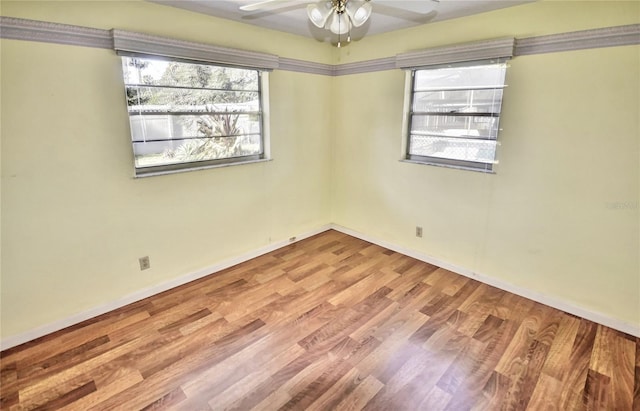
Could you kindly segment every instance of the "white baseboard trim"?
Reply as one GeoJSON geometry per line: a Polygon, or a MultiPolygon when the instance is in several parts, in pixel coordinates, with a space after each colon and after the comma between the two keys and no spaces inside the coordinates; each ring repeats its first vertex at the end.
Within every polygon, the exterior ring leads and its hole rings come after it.
{"type": "Polygon", "coordinates": [[[149,297],[207,276],[281,248],[331,229],[331,225],[325,225],[313,230],[295,236],[294,242],[288,239],[275,242],[261,248],[201,269],[197,271],[138,291],[113,301],[98,306],[71,316],[36,328],[20,334],[4,338],[0,342],[0,351],[8,349],[33,340],[114,310],[149,297]]]}
{"type": "Polygon", "coordinates": [[[381,240],[336,224],[330,224],[332,229],[411,257],[448,270],[500,289],[532,300],[571,314],[640,338],[640,325],[629,323],[573,304],[555,297],[536,292],[492,277],[487,275],[478,273],[463,267],[457,266],[422,253],[381,240]]]}
{"type": "Polygon", "coordinates": [[[454,265],[425,254],[378,239],[336,224],[329,224],[296,236],[296,241],[281,240],[255,250],[177,278],[133,293],[118,299],[68,317],[4,339],[0,340],[0,351],[8,349],[63,329],[157,294],[207,276],[273,251],[293,243],[332,229],[411,257],[437,266],[492,286],[555,308],[640,338],[640,326],[628,323],[582,307],[574,305],[563,300],[526,289],[465,268],[454,265]]]}

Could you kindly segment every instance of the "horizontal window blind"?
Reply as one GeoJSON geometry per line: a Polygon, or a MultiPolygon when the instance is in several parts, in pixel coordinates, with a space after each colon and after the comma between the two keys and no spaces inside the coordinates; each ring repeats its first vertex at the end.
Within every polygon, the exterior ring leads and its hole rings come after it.
{"type": "Polygon", "coordinates": [[[264,159],[264,147],[262,85],[261,77],[267,75],[259,70],[197,63],[165,58],[161,59],[136,56],[124,56],[122,60],[123,71],[136,173],[139,176],[179,170],[264,159]]]}
{"type": "Polygon", "coordinates": [[[499,60],[486,61],[439,65],[412,71],[411,105],[408,114],[408,137],[406,158],[412,161],[492,172],[496,159],[497,141],[506,67],[506,62],[499,60]]]}

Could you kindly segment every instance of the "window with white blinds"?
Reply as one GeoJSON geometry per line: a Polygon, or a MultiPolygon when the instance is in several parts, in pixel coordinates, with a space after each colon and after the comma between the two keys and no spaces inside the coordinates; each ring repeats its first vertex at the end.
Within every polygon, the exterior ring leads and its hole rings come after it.
{"type": "Polygon", "coordinates": [[[121,58],[127,109],[129,116],[136,176],[146,176],[259,161],[269,160],[268,72],[278,67],[279,57],[274,55],[125,31],[112,28],[113,48],[121,58]]]}
{"type": "Polygon", "coordinates": [[[264,120],[262,88],[264,73],[256,69],[221,66],[205,62],[186,61],[177,59],[134,55],[124,55],[122,62],[135,165],[136,176],[147,175],[233,163],[239,163],[263,159],[265,155],[263,126],[264,120]]]}
{"type": "Polygon", "coordinates": [[[407,124],[408,128],[406,159],[429,164],[449,166],[481,171],[491,172],[496,161],[496,149],[498,145],[499,125],[507,63],[503,60],[490,60],[488,61],[457,63],[414,69],[410,72],[412,76],[407,124]]]}

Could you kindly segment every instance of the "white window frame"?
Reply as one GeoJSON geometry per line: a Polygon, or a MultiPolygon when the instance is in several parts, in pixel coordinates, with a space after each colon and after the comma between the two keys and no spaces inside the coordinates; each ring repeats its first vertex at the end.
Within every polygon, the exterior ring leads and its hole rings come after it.
{"type": "MultiPolygon", "coordinates": [[[[265,129],[268,124],[264,108],[266,101],[264,97],[264,90],[268,88],[268,73],[259,70],[246,67],[237,68],[257,73],[257,89],[259,104],[258,111],[246,114],[257,115],[259,118],[259,152],[254,154],[197,160],[187,160],[165,164],[140,166],[134,163],[136,177],[164,174],[173,172],[197,170],[232,165],[258,162],[267,159],[265,148],[265,129]]],[[[149,135],[150,142],[134,140],[133,122],[140,114],[128,110],[131,128],[132,144],[135,157],[135,145],[155,144],[161,140],[154,140],[154,135],[149,135]]],[[[162,58],[163,61],[206,65],[215,68],[229,67],[214,64],[195,61],[187,61],[182,59],[162,58]]],[[[180,115],[194,115],[192,116],[215,114],[212,111],[192,111],[180,112],[180,115]]],[[[122,57],[142,58],[148,60],[157,60],[152,56],[130,54],[122,57]]],[[[185,140],[183,138],[163,138],[161,141],[172,142],[185,140]]],[[[171,117],[176,113],[168,112],[161,112],[157,114],[171,117]]],[[[125,89],[131,86],[146,86],[143,84],[125,84],[125,89]]],[[[201,88],[182,86],[191,90],[202,90],[201,88]]],[[[190,136],[188,140],[197,140],[195,136],[190,136]]],[[[201,138],[214,139],[218,137],[206,137],[201,138]]],[[[160,88],[166,88],[162,86],[153,86],[160,88]]],[[[229,136],[219,136],[225,139],[229,136]]]]}
{"type": "Polygon", "coordinates": [[[186,162],[145,167],[134,167],[134,177],[142,177],[210,168],[266,161],[270,161],[270,142],[269,125],[270,121],[269,100],[269,72],[279,66],[279,57],[270,54],[227,48],[206,44],[161,37],[145,34],[113,29],[111,33],[113,37],[113,47],[119,56],[131,56],[145,58],[160,58],[165,60],[226,67],[231,67],[258,71],[261,115],[261,149],[258,155],[216,159],[194,162],[186,162]]]}
{"type": "MultiPolygon", "coordinates": [[[[416,78],[416,72],[424,70],[435,70],[443,68],[468,67],[480,67],[488,65],[505,64],[504,60],[498,59],[493,60],[474,61],[452,64],[443,64],[409,70],[407,72],[407,81],[405,85],[405,102],[403,134],[405,136],[403,147],[403,158],[408,161],[418,163],[492,173],[494,172],[493,167],[496,162],[497,152],[495,153],[492,161],[474,161],[434,156],[419,155],[410,153],[412,137],[411,132],[414,115],[423,115],[427,114],[413,111],[415,96],[417,92],[415,88],[416,78]]],[[[499,126],[501,111],[493,113],[480,113],[476,114],[468,113],[429,113],[430,116],[459,116],[466,117],[471,121],[476,118],[482,118],[489,117],[496,118],[496,125],[499,126]]],[[[497,151],[499,128],[498,129],[495,136],[488,138],[477,139],[479,140],[488,141],[495,141],[497,151]]],[[[451,88],[442,90],[472,91],[475,88],[451,88]]],[[[504,80],[502,84],[494,85],[490,88],[500,89],[504,89],[506,86],[504,80]]],[[[463,136],[459,137],[453,136],[448,136],[447,138],[452,140],[458,138],[462,140],[468,140],[463,136]]]]}
{"type": "Polygon", "coordinates": [[[515,46],[515,38],[501,38],[461,44],[437,47],[404,53],[397,55],[395,59],[395,67],[406,71],[402,133],[402,145],[401,161],[413,163],[441,166],[493,173],[493,164],[479,163],[454,160],[446,160],[439,158],[434,161],[435,157],[413,156],[409,154],[410,144],[411,113],[413,100],[413,74],[415,70],[433,68],[440,66],[453,64],[476,65],[480,62],[498,59],[504,62],[513,57],[515,46]]]}

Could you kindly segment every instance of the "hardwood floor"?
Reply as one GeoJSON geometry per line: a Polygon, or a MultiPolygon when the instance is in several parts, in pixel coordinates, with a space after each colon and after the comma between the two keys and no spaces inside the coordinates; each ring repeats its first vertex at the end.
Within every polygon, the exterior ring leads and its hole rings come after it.
{"type": "Polygon", "coordinates": [[[314,410],[640,410],[640,339],[559,311],[335,231],[329,231],[205,278],[131,305],[89,321],[1,353],[1,408],[8,410],[139,410],[279,409],[314,410]]]}

